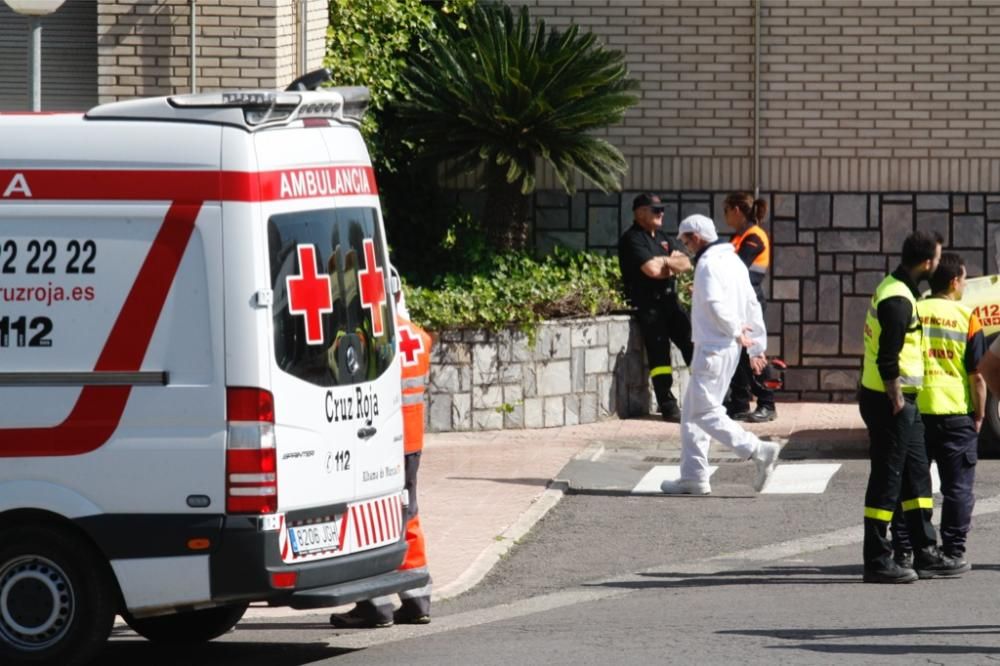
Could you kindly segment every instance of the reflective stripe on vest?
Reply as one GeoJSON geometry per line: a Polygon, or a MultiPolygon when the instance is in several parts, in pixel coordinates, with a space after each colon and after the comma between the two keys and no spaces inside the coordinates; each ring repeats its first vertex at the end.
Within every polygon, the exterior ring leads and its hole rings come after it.
{"type": "Polygon", "coordinates": [[[758,237],[763,244],[764,250],[755,257],[752,263],[748,268],[749,271],[764,274],[767,272],[770,264],[770,246],[769,239],[765,231],[757,224],[753,224],[742,233],[734,236],[731,241],[738,252],[745,238],[752,235],[758,237]]]}
{"type": "Polygon", "coordinates": [[[968,414],[973,411],[968,375],[965,365],[965,357],[973,310],[957,301],[941,298],[931,298],[918,302],[917,310],[924,328],[925,344],[925,366],[923,386],[917,397],[917,404],[921,413],[936,415],[968,414]]]}
{"type": "Polygon", "coordinates": [[[877,317],[877,308],[882,301],[894,297],[903,297],[911,303],[912,315],[904,337],[904,342],[899,354],[900,381],[904,392],[912,393],[918,391],[922,384],[924,371],[923,356],[923,331],[917,313],[916,301],[907,285],[889,274],[877,287],[866,315],[863,335],[864,355],[861,384],[872,391],[885,392],[885,387],[876,363],[881,327],[877,317]]]}

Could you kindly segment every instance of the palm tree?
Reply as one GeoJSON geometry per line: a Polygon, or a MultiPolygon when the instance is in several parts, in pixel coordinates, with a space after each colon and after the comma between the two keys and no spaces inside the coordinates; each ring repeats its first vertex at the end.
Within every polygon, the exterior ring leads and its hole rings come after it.
{"type": "Polygon", "coordinates": [[[574,192],[573,177],[578,173],[605,192],[619,189],[619,179],[627,167],[620,150],[589,132],[621,121],[625,111],[639,100],[633,92],[639,84],[628,76],[623,54],[603,47],[592,33],[582,33],[575,24],[563,32],[547,29],[543,20],[533,30],[527,7],[515,17],[510,8],[499,5],[477,5],[460,19],[445,23],[440,39],[433,40],[425,52],[412,54],[410,66],[403,75],[408,92],[398,109],[408,126],[408,137],[418,145],[421,156],[435,163],[447,163],[451,174],[482,169],[486,193],[485,224],[489,244],[500,252],[528,247],[527,195],[534,190],[538,158],[550,165],[567,194],[574,192]]]}

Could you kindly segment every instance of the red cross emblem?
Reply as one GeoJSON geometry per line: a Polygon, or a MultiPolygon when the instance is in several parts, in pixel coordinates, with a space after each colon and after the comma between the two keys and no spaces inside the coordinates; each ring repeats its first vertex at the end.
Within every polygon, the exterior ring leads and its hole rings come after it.
{"type": "Polygon", "coordinates": [[[399,344],[403,365],[409,367],[417,364],[419,354],[425,352],[422,337],[416,334],[414,330],[408,325],[405,324],[400,326],[399,333],[400,339],[399,344]]]}
{"type": "Polygon", "coordinates": [[[384,330],[382,304],[386,302],[386,295],[384,273],[377,263],[373,240],[364,238],[363,245],[365,260],[365,269],[358,272],[361,305],[371,311],[373,335],[377,337],[384,335],[384,330]]]}
{"type": "Polygon", "coordinates": [[[322,344],[324,340],[322,314],[333,312],[330,278],[328,274],[317,274],[316,265],[316,250],[313,244],[301,244],[297,246],[300,276],[288,275],[286,282],[289,299],[289,313],[304,316],[305,322],[306,342],[311,345],[322,344]]]}

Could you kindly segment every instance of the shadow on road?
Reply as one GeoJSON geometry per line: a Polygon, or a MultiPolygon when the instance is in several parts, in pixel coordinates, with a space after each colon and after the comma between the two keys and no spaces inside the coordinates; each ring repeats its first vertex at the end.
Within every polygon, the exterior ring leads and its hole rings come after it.
{"type": "Polygon", "coordinates": [[[772,649],[809,651],[828,654],[900,655],[955,655],[970,654],[993,655],[1000,654],[1000,646],[970,643],[976,636],[1000,634],[1000,625],[957,625],[952,626],[898,627],[826,629],[807,628],[760,630],[719,630],[717,634],[768,637],[790,641],[818,641],[869,637],[880,640],[880,643],[844,644],[802,642],[769,646],[772,649]],[[967,636],[966,640],[959,644],[919,644],[909,643],[895,644],[884,642],[897,637],[951,638],[957,636],[967,636]]]}
{"type": "MultiPolygon", "coordinates": [[[[161,645],[130,635],[113,638],[94,662],[103,666],[227,666],[301,666],[352,652],[355,650],[332,647],[325,643],[290,642],[286,643],[223,640],[192,645],[161,645]]],[[[275,629],[271,624],[266,629],[275,629]]]]}
{"type": "Polygon", "coordinates": [[[868,440],[867,431],[863,429],[819,430],[817,429],[792,431],[787,437],[787,442],[782,448],[780,459],[785,460],[818,459],[865,459],[868,454],[868,440]]]}
{"type": "Polygon", "coordinates": [[[651,589],[713,587],[732,585],[817,585],[861,583],[862,568],[860,564],[852,565],[769,567],[745,570],[733,570],[717,573],[666,572],[645,572],[638,575],[649,580],[606,581],[590,585],[595,586],[628,589],[651,589]]]}
{"type": "Polygon", "coordinates": [[[503,478],[479,477],[455,476],[448,476],[448,480],[471,481],[480,481],[504,484],[536,486],[545,487],[550,483],[550,479],[544,478],[523,477],[503,478]]]}

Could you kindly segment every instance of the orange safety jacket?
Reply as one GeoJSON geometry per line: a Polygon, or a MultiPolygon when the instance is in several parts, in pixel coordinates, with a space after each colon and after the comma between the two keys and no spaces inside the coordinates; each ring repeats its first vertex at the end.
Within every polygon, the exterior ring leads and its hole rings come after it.
{"type": "Polygon", "coordinates": [[[425,419],[424,393],[426,384],[429,378],[431,338],[425,331],[408,320],[398,317],[399,345],[402,361],[402,400],[404,452],[408,454],[422,451],[425,419]]]}
{"type": "MultiPolygon", "coordinates": [[[[408,455],[422,452],[425,420],[424,392],[429,376],[431,344],[431,338],[422,328],[401,317],[397,317],[397,327],[399,331],[399,346],[402,359],[402,399],[404,452],[408,455]]],[[[425,540],[421,528],[419,515],[414,513],[407,519],[406,532],[407,552],[400,569],[404,570],[427,567],[425,540]]],[[[425,590],[408,591],[414,595],[423,594],[425,590]]],[[[411,501],[415,503],[416,498],[412,496],[411,501]]],[[[415,478],[411,481],[415,487],[415,478]]],[[[426,596],[430,597],[428,588],[426,596]]]]}
{"type": "Polygon", "coordinates": [[[751,274],[757,273],[761,276],[767,273],[770,263],[770,258],[771,252],[769,239],[767,233],[757,224],[751,224],[743,233],[733,236],[731,241],[738,253],[745,238],[751,235],[758,237],[762,243],[764,248],[754,259],[748,268],[751,274]]]}

